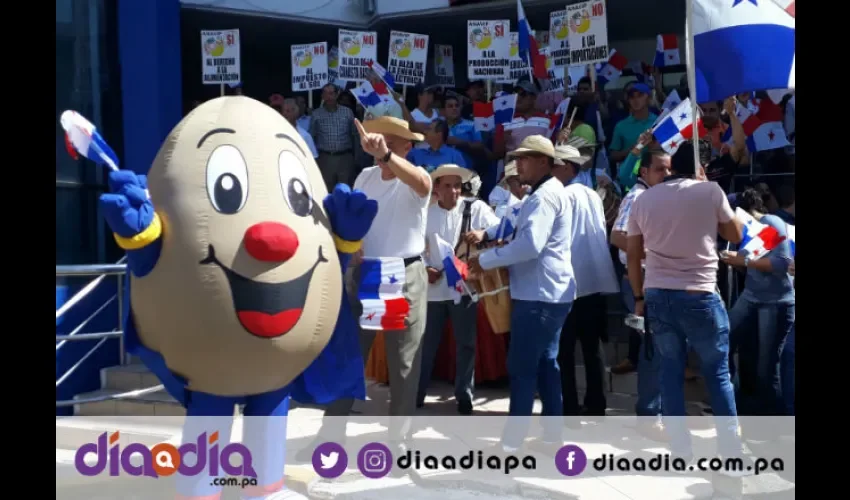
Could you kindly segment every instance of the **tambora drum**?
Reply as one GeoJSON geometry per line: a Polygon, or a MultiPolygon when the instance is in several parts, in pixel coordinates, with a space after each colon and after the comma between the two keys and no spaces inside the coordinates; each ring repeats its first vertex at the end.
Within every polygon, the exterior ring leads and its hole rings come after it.
{"type": "MultiPolygon", "coordinates": [[[[510,331],[511,303],[511,297],[509,287],[509,274],[507,268],[488,269],[479,275],[470,274],[467,282],[473,287],[479,301],[483,303],[488,320],[494,333],[503,334],[510,331]]],[[[469,257],[476,255],[488,248],[484,247],[480,248],[476,245],[469,245],[462,241],[456,250],[456,254],[461,260],[468,261],[469,257]]]]}

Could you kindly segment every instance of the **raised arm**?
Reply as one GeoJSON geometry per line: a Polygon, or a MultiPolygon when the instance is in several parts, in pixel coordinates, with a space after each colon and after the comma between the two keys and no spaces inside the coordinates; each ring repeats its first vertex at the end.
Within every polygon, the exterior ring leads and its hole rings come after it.
{"type": "Polygon", "coordinates": [[[365,152],[372,155],[378,163],[388,166],[401,182],[413,189],[416,194],[422,198],[429,197],[431,192],[431,179],[425,169],[414,166],[405,158],[390,152],[383,135],[379,134],[366,132],[359,120],[355,119],[354,123],[360,135],[362,146],[365,152]],[[388,157],[387,162],[381,161],[388,157]]]}

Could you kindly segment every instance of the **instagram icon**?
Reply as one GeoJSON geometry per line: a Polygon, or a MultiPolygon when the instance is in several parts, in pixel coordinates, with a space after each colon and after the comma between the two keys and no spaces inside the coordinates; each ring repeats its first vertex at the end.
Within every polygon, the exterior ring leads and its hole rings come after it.
{"type": "Polygon", "coordinates": [[[392,455],[388,447],[380,443],[374,442],[365,445],[361,448],[358,454],[357,461],[358,468],[364,476],[373,479],[378,479],[388,475],[392,467],[392,455]]]}

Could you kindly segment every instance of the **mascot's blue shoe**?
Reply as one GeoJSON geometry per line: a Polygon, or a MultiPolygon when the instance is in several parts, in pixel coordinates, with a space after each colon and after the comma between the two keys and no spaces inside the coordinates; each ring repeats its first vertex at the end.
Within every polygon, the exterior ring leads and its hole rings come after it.
{"type": "MultiPolygon", "coordinates": [[[[147,177],[120,170],[109,175],[110,193],[101,197],[101,207],[118,244],[128,252],[131,304],[125,327],[127,350],[138,356],[161,379],[167,391],[188,409],[183,442],[222,455],[213,460],[226,474],[249,478],[250,487],[242,490],[244,498],[292,498],[284,487],[285,423],[290,397],[305,401],[325,403],[340,398],[364,398],[363,361],[359,353],[357,324],[344,293],[342,273],[373,221],[378,204],[346,186],[338,186],[329,196],[311,153],[297,132],[281,115],[264,104],[246,97],[223,97],[206,102],[183,119],[167,137],[147,177]],[[236,404],[245,405],[243,444],[251,454],[251,467],[229,467],[227,459],[233,452],[229,431],[236,404]]],[[[184,464],[176,472],[179,498],[219,499],[222,491],[213,480],[221,471],[194,471],[184,464]]]]}

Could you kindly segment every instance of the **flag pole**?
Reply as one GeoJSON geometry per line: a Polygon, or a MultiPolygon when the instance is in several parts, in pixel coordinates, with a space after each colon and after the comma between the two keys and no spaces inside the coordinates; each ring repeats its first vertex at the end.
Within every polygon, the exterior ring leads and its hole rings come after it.
{"type": "Polygon", "coordinates": [[[686,25],[685,29],[686,41],[686,45],[687,75],[692,115],[692,138],[695,172],[699,172],[700,163],[699,152],[699,133],[698,120],[700,116],[697,98],[697,91],[695,67],[694,35],[693,30],[693,4],[694,0],[686,0],[686,25]]]}

